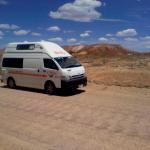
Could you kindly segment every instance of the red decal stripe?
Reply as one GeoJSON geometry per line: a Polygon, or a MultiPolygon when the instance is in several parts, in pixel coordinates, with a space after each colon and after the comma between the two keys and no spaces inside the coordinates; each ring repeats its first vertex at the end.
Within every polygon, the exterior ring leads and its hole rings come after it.
{"type": "Polygon", "coordinates": [[[10,71],[9,73],[19,75],[31,76],[36,77],[44,77],[45,78],[49,76],[45,74],[37,74],[27,73],[14,71],[10,71]]]}

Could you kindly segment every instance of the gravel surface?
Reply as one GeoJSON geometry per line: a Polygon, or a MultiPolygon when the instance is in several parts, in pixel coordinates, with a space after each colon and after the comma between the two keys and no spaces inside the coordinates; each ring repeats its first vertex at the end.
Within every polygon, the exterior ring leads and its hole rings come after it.
{"type": "Polygon", "coordinates": [[[90,84],[85,88],[74,93],[70,94],[63,94],[59,91],[57,95],[51,96],[42,93],[42,91],[24,88],[10,89],[0,83],[0,149],[3,150],[149,150],[150,148],[150,89],[140,88],[109,86],[90,84]]]}

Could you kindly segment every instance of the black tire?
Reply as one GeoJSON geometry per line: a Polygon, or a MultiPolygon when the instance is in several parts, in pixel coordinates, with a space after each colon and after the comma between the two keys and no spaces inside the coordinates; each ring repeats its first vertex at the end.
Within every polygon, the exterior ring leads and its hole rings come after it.
{"type": "Polygon", "coordinates": [[[56,89],[54,84],[51,82],[47,82],[45,86],[45,90],[47,94],[52,95],[54,94],[56,89]]]}
{"type": "Polygon", "coordinates": [[[14,89],[16,86],[14,79],[10,78],[8,78],[7,82],[7,86],[12,89],[14,89]]]}

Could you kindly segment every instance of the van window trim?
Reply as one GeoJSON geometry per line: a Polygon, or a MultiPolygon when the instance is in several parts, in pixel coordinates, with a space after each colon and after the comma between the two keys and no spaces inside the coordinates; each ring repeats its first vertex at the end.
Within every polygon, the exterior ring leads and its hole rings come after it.
{"type": "Polygon", "coordinates": [[[43,62],[44,68],[48,69],[57,70],[58,72],[59,68],[58,65],[51,57],[49,58],[43,58],[43,62]],[[45,67],[44,59],[45,61],[45,59],[52,60],[56,66],[57,68],[58,69],[54,69],[45,67]]]}
{"type": "Polygon", "coordinates": [[[24,58],[20,58],[12,57],[4,57],[2,60],[2,68],[11,68],[14,69],[12,68],[17,69],[23,69],[24,58]],[[6,59],[21,59],[22,60],[21,65],[21,67],[18,67],[14,66],[16,67],[4,66],[4,60],[6,59]]]}

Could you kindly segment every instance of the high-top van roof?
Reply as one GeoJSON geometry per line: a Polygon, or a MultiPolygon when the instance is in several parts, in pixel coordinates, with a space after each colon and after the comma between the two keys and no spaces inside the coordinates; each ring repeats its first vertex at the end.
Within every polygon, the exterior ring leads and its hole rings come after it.
{"type": "Polygon", "coordinates": [[[71,55],[57,44],[50,42],[44,41],[40,41],[42,42],[26,42],[10,43],[8,44],[5,50],[5,53],[23,53],[21,52],[26,53],[30,53],[28,52],[33,53],[31,52],[35,53],[38,52],[42,53],[46,53],[52,57],[66,57],[71,56],[71,55]]]}

